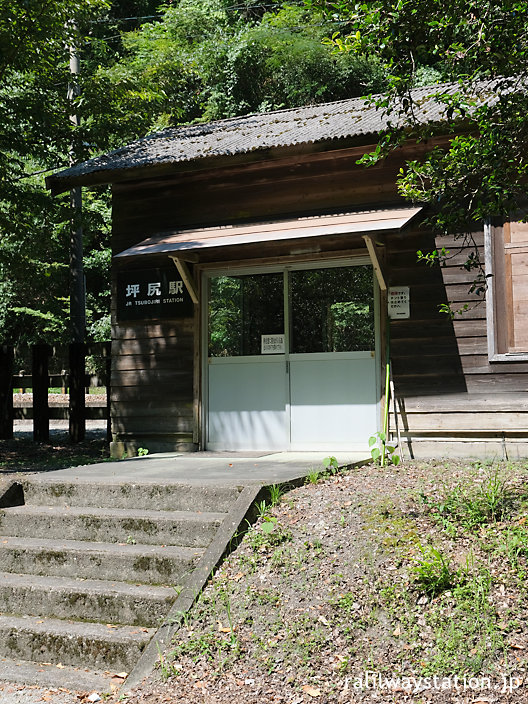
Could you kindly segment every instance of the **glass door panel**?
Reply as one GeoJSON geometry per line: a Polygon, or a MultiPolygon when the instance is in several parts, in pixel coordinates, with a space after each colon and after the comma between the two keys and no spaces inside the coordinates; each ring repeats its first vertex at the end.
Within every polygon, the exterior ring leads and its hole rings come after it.
{"type": "MultiPolygon", "coordinates": [[[[284,450],[289,448],[288,393],[286,370],[286,358],[284,354],[262,354],[262,342],[264,337],[268,342],[273,335],[285,336],[284,309],[284,272],[277,273],[211,277],[209,284],[208,344],[208,387],[207,448],[214,450],[284,450]]],[[[274,348],[268,344],[267,350],[273,352],[274,348]]]]}
{"type": "Polygon", "coordinates": [[[261,337],[277,334],[284,334],[284,294],[283,273],[274,273],[238,276],[218,276],[210,279],[209,310],[209,357],[228,357],[261,355],[261,337]]]}
{"type": "Polygon", "coordinates": [[[296,271],[290,272],[291,310],[291,353],[337,352],[375,350],[375,334],[372,268],[366,265],[296,271]]]}
{"type": "Polygon", "coordinates": [[[366,449],[369,436],[377,430],[377,414],[374,297],[373,271],[370,265],[353,266],[295,271],[290,272],[290,305],[291,353],[289,358],[291,450],[319,450],[329,451],[366,449]]]}

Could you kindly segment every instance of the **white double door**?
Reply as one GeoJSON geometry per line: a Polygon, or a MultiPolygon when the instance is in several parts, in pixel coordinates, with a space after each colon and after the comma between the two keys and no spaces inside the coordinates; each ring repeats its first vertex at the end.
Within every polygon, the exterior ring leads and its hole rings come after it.
{"type": "Polygon", "coordinates": [[[296,450],[312,451],[365,450],[368,444],[368,438],[377,428],[379,392],[377,374],[375,295],[371,264],[357,260],[352,264],[322,267],[287,268],[230,275],[212,274],[207,279],[208,300],[206,389],[205,446],[213,450],[296,450]]]}

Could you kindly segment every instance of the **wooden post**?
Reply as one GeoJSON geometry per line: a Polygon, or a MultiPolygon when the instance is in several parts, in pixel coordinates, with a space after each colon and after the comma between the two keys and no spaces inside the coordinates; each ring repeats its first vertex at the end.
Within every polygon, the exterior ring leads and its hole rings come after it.
{"type": "Polygon", "coordinates": [[[61,369],[61,394],[65,395],[67,393],[68,389],[67,371],[63,369],[62,371],[61,369]]]}
{"type": "Polygon", "coordinates": [[[37,344],[32,346],[32,379],[33,401],[33,440],[36,442],[49,442],[49,417],[48,396],[49,388],[48,365],[48,360],[51,350],[49,346],[45,344],[37,344]]]}
{"type": "Polygon", "coordinates": [[[0,439],[4,440],[13,438],[13,362],[14,356],[13,347],[9,345],[0,345],[0,439]]]}
{"type": "Polygon", "coordinates": [[[75,443],[83,441],[85,437],[85,344],[73,342],[69,346],[69,379],[70,385],[69,408],[69,433],[71,442],[75,443]]]}
{"type": "Polygon", "coordinates": [[[105,357],[105,361],[106,377],[105,381],[106,385],[107,403],[107,441],[111,442],[112,438],[111,425],[111,370],[112,363],[111,354],[111,343],[104,343],[103,350],[105,357]]]}

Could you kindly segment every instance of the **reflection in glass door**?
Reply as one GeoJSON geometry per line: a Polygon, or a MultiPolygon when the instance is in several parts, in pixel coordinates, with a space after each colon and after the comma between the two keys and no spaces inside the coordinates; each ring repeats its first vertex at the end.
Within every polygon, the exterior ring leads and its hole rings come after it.
{"type": "Polygon", "coordinates": [[[211,277],[209,284],[208,359],[208,405],[206,431],[206,447],[215,450],[283,450],[289,446],[289,429],[287,415],[286,363],[284,354],[263,354],[263,338],[275,340],[284,339],[285,330],[284,315],[284,281],[282,273],[211,277]]]}
{"type": "Polygon", "coordinates": [[[290,422],[290,450],[353,450],[366,448],[369,436],[377,430],[377,411],[373,272],[370,265],[291,271],[289,280],[291,341],[289,360],[290,422]]]}
{"type": "Polygon", "coordinates": [[[350,266],[309,268],[231,276],[220,275],[209,277],[206,447],[219,450],[319,450],[323,451],[365,449],[369,435],[377,430],[377,400],[373,274],[370,264],[350,266]]]}

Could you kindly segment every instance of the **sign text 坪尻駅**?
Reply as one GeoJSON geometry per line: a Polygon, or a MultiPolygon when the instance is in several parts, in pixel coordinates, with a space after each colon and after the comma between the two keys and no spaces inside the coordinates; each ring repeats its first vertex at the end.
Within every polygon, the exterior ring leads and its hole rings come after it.
{"type": "Polygon", "coordinates": [[[175,267],[163,269],[150,269],[118,272],[117,277],[117,320],[166,319],[188,317],[193,315],[193,304],[185,285],[175,267]]]}

